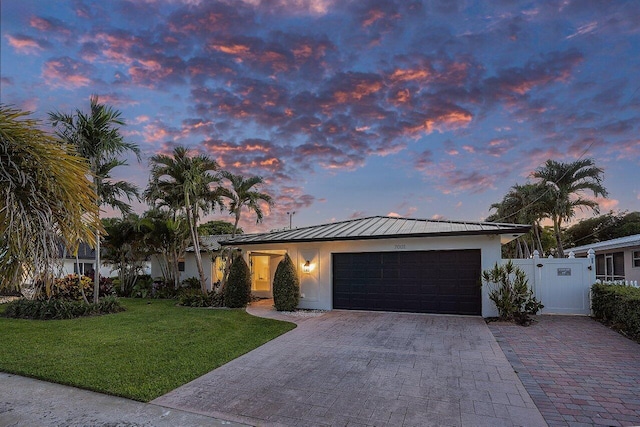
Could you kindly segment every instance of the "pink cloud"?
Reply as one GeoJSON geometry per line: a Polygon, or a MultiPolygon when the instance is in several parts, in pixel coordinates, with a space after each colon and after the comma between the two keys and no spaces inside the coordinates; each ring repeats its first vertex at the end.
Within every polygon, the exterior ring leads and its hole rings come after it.
{"type": "Polygon", "coordinates": [[[5,36],[10,46],[12,46],[18,53],[23,54],[32,55],[38,54],[49,46],[47,42],[40,40],[24,35],[13,35],[7,34],[5,36]]]}
{"type": "Polygon", "coordinates": [[[29,24],[31,27],[43,32],[51,33],[61,35],[67,37],[72,34],[71,29],[61,21],[56,19],[34,16],[29,19],[29,24]]]}
{"type": "Polygon", "coordinates": [[[44,79],[50,84],[56,86],[62,86],[68,88],[75,88],[87,86],[91,84],[92,80],[90,76],[94,74],[94,68],[88,63],[80,62],[68,57],[61,57],[59,58],[53,58],[45,62],[42,74],[44,79]]]}

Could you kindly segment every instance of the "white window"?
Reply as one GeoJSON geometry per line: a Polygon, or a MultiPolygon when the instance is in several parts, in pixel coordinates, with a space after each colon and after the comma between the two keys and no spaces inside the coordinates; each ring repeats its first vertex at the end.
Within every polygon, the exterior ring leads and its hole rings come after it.
{"type": "Polygon", "coordinates": [[[640,267],[640,251],[633,251],[632,255],[633,259],[633,266],[636,267],[640,267]]]}

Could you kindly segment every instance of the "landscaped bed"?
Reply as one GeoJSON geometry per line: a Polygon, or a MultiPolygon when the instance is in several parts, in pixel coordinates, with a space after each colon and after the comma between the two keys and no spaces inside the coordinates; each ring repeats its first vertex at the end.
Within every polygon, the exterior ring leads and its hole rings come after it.
{"type": "MultiPolygon", "coordinates": [[[[241,310],[219,309],[200,309],[177,307],[174,300],[121,299],[125,312],[100,316],[63,320],[40,321],[0,318],[0,371],[32,377],[143,401],[149,401],[230,361],[295,327],[292,323],[254,317],[241,310]]],[[[5,309],[0,304],[0,312],[5,309]]]]}

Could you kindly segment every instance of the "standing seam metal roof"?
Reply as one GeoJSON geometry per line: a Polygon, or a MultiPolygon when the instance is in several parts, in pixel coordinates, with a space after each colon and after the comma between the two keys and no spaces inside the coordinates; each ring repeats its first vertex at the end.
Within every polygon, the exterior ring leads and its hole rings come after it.
{"type": "Polygon", "coordinates": [[[223,245],[254,244],[301,242],[351,240],[359,240],[410,237],[424,237],[497,234],[526,233],[530,230],[530,225],[483,222],[475,222],[453,221],[375,216],[293,229],[277,230],[264,233],[239,235],[234,238],[219,243],[223,245]]]}

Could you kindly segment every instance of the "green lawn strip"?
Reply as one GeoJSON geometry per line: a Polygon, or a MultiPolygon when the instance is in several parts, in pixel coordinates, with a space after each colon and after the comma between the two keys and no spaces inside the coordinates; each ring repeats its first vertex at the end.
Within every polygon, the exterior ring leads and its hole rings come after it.
{"type": "Polygon", "coordinates": [[[0,371],[22,375],[143,401],[149,401],[218,367],[294,328],[295,324],[250,316],[243,310],[177,308],[173,300],[143,300],[121,299],[128,311],[108,315],[67,320],[36,321],[0,318],[0,371]]]}

